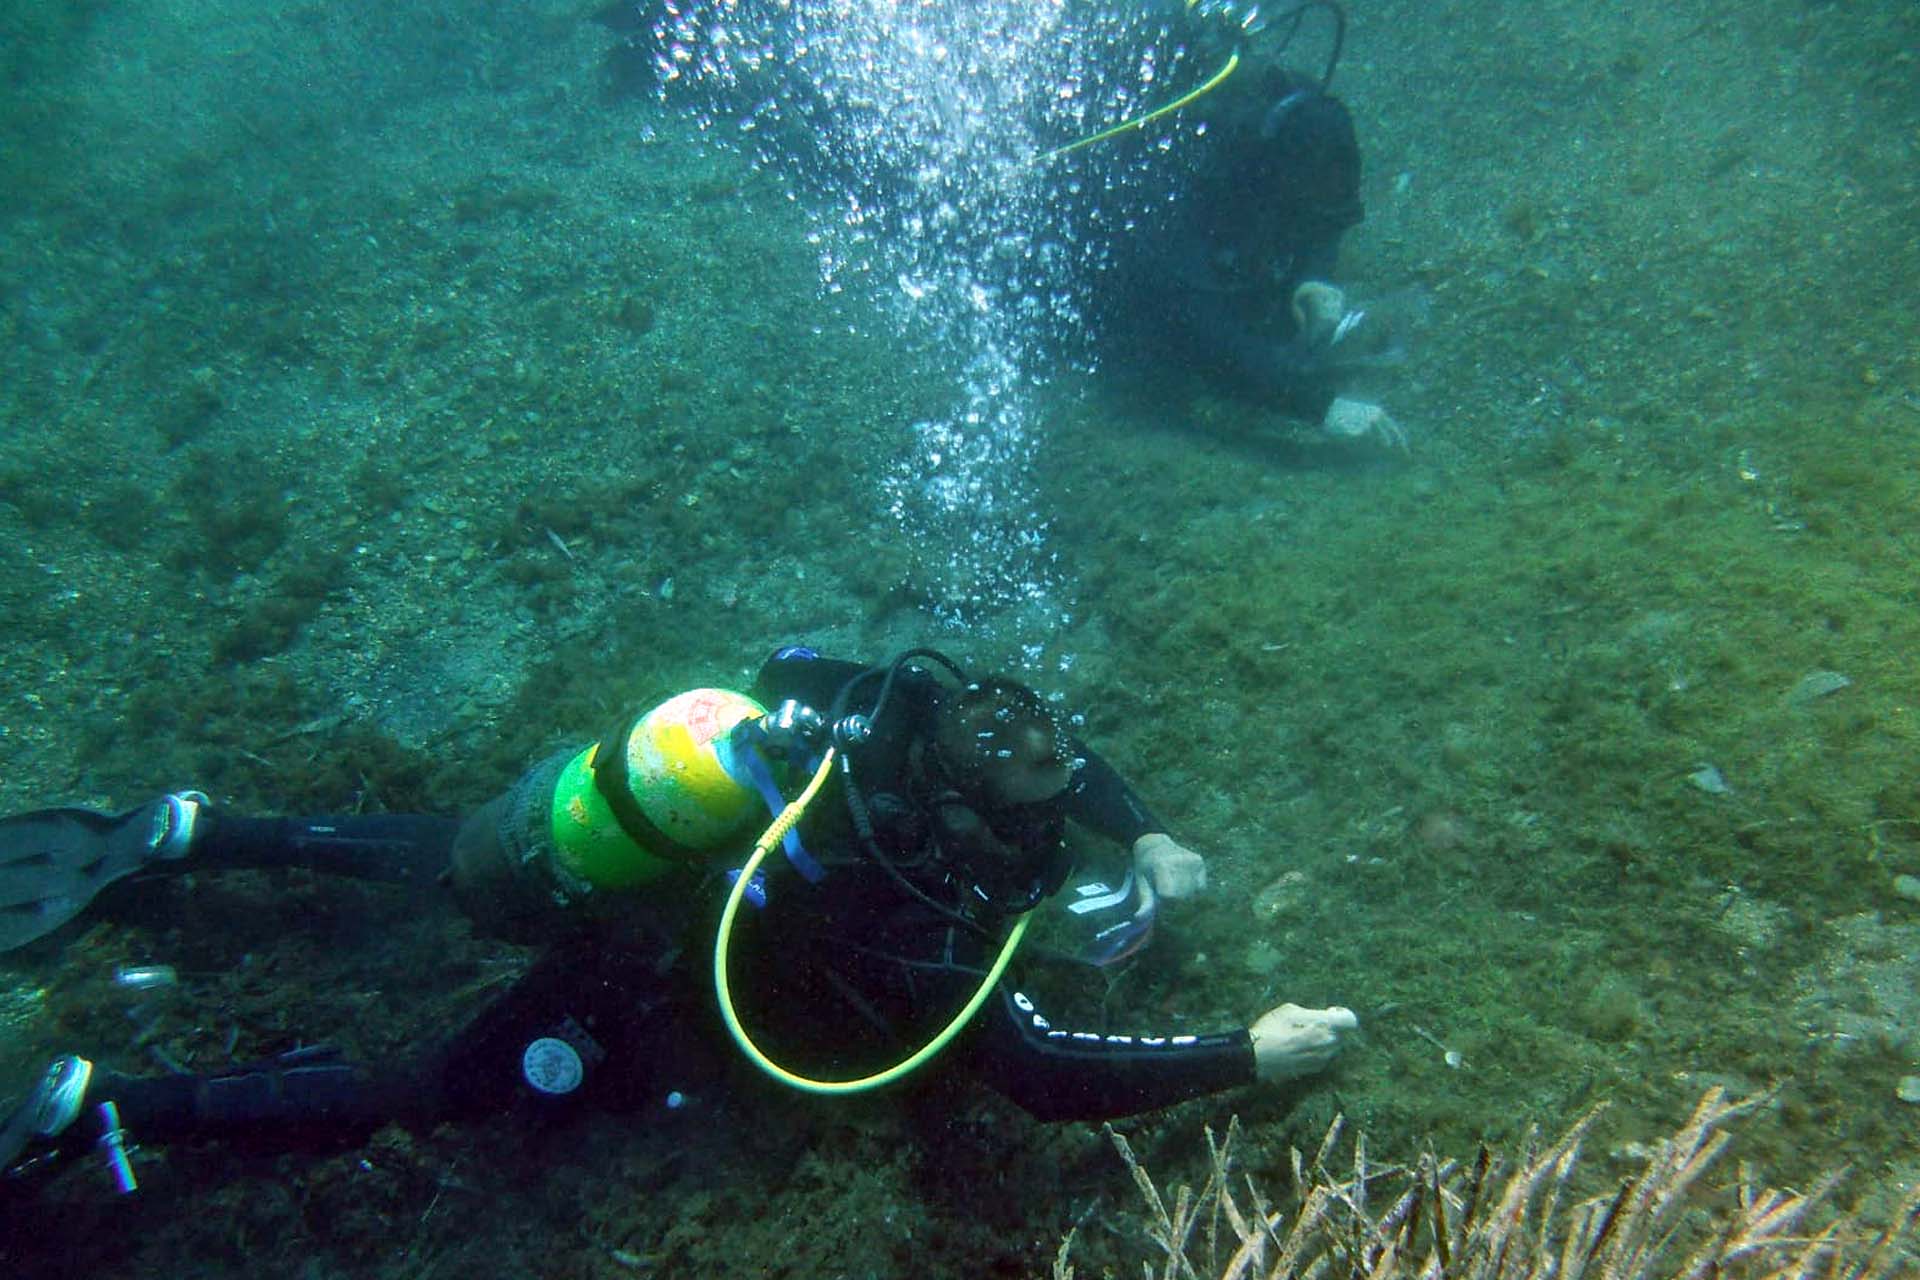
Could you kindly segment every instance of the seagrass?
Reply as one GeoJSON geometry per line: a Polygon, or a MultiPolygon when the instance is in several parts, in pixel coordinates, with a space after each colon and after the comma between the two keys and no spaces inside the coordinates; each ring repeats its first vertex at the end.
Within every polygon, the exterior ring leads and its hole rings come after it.
{"type": "MultiPolygon", "coordinates": [[[[1571,1201],[1569,1187],[1582,1144],[1601,1109],[1596,1106],[1550,1143],[1531,1132],[1517,1160],[1481,1148],[1470,1165],[1423,1154],[1411,1167],[1370,1164],[1364,1135],[1355,1141],[1350,1168],[1336,1173],[1332,1165],[1345,1123],[1336,1116],[1311,1160],[1292,1151],[1292,1216],[1275,1208],[1249,1177],[1237,1188],[1231,1165],[1237,1118],[1221,1140],[1206,1132],[1210,1169],[1200,1188],[1176,1187],[1170,1206],[1121,1133],[1106,1130],[1145,1202],[1143,1232],[1158,1255],[1141,1263],[1146,1280],[1669,1280],[1882,1280],[1920,1273],[1909,1239],[1920,1214],[1920,1188],[1907,1195],[1889,1224],[1875,1231],[1830,1203],[1843,1172],[1825,1173],[1805,1192],[1762,1186],[1743,1163],[1729,1195],[1708,1196],[1700,1180],[1731,1142],[1725,1123],[1767,1101],[1769,1095],[1731,1103],[1717,1087],[1704,1095],[1684,1125],[1649,1151],[1643,1167],[1608,1194],[1571,1201]]],[[[1073,1280],[1070,1231],[1054,1261],[1053,1280],[1073,1280]]]]}

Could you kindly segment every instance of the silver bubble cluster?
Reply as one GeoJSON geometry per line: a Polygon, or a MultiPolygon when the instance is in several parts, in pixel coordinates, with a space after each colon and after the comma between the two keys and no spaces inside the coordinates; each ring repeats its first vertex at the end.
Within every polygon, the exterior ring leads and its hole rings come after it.
{"type": "Polygon", "coordinates": [[[1132,217],[1125,169],[1106,172],[1090,192],[1081,165],[1066,171],[1041,159],[1061,141],[1125,118],[1164,91],[1161,82],[1186,56],[1135,10],[1102,15],[1079,5],[1070,25],[1063,0],[670,0],[654,30],[656,64],[665,101],[692,105],[709,136],[742,145],[801,189],[813,217],[822,284],[829,292],[861,291],[902,338],[952,379],[954,397],[944,413],[912,424],[886,474],[879,502],[913,552],[915,585],[943,622],[968,628],[1013,611],[1057,619],[1067,587],[1056,564],[1035,476],[1038,405],[1050,358],[1084,353],[1081,297],[1104,258],[1091,228],[1123,230],[1132,217]]]}

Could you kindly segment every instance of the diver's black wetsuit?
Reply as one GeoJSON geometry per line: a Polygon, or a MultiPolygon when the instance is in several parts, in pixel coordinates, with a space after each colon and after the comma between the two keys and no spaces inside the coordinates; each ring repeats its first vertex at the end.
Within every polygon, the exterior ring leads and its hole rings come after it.
{"type": "Polygon", "coordinates": [[[1109,344],[1124,359],[1176,364],[1317,423],[1336,396],[1339,372],[1300,330],[1290,307],[1294,292],[1305,280],[1331,281],[1341,236],[1362,219],[1359,150],[1346,106],[1306,78],[1279,68],[1247,67],[1186,113],[1206,127],[1185,132],[1168,154],[1146,154],[1154,143],[1140,134],[1098,145],[1069,162],[1084,167],[1117,163],[1164,175],[1133,198],[1140,203],[1133,230],[1111,238],[1109,264],[1089,305],[1109,344]]]}
{"type": "MultiPolygon", "coordinates": [[[[599,931],[553,945],[511,989],[451,1040],[411,1060],[373,1067],[309,1052],[219,1076],[125,1077],[102,1071],[89,1091],[89,1103],[114,1100],[127,1133],[144,1140],[215,1134],[271,1145],[350,1140],[384,1123],[422,1124],[513,1109],[637,1108],[712,1072],[715,1039],[704,944],[681,953],[659,938],[599,931]],[[524,1055],[541,1038],[558,1038],[574,1049],[586,1070],[579,1087],[556,1095],[530,1085],[524,1055]]],[[[817,885],[783,864],[768,875],[766,907],[738,926],[732,983],[745,1020],[774,1059],[831,1078],[883,1068],[916,1049],[976,991],[998,942],[916,900],[852,846],[843,804],[816,805],[801,832],[828,872],[817,885]]],[[[1248,1032],[1168,1036],[1102,1035],[1054,1027],[1012,983],[1005,982],[950,1054],[1040,1120],[1117,1118],[1255,1080],[1248,1032]]],[[[308,865],[404,881],[445,862],[459,822],[427,818],[247,819],[209,812],[193,857],[203,865],[308,865]]],[[[899,685],[905,714],[890,712],[867,758],[894,764],[864,771],[878,837],[906,859],[920,817],[896,804],[925,783],[912,764],[932,713],[933,681],[922,674],[899,685]]],[[[1054,814],[1126,844],[1160,827],[1117,772],[1075,742],[1084,762],[1054,814]]],[[[775,655],[755,691],[769,706],[791,697],[826,711],[840,688],[866,668],[850,663],[775,655]]],[[[725,882],[715,874],[701,883],[716,906],[725,882]]],[[[92,1141],[77,1123],[70,1141],[92,1141]]]]}
{"type": "MultiPolygon", "coordinates": [[[[768,1032],[791,1042],[796,1056],[817,1061],[822,1043],[836,1046],[830,1071],[848,1073],[881,1068],[920,1046],[976,990],[997,949],[997,939],[963,927],[909,897],[870,859],[844,855],[817,887],[788,870],[773,879],[761,932],[767,935],[748,960],[763,972],[735,983],[761,995],[758,1025],[793,1024],[768,1032]],[[798,952],[808,963],[786,963],[798,952]]],[[[1245,1031],[1201,1036],[1106,1036],[1054,1027],[1016,985],[1006,981],[955,1049],[979,1077],[1041,1120],[1112,1119],[1254,1081],[1252,1048],[1245,1031]]],[[[867,768],[864,789],[876,809],[891,807],[907,830],[893,835],[876,812],[876,836],[905,856],[925,838],[916,828],[925,807],[911,763],[933,716],[931,680],[905,682],[908,715],[887,714],[896,737],[871,754],[894,768],[867,768]],[[909,803],[879,804],[895,796],[909,803]]],[[[1141,835],[1166,829],[1112,767],[1076,740],[1077,770],[1054,815],[1128,847],[1141,835]]],[[[777,656],[762,669],[756,692],[769,706],[789,697],[826,711],[839,689],[864,669],[855,663],[777,656]]],[[[835,804],[801,830],[809,845],[850,852],[844,805],[835,804]]],[[[862,689],[867,702],[876,690],[877,680],[862,689]]]]}

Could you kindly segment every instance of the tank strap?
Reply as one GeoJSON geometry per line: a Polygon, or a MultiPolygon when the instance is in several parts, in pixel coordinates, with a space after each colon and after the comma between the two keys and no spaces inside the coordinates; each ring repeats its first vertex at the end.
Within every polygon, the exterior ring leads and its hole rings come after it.
{"type": "Polygon", "coordinates": [[[688,862],[699,861],[700,853],[674,839],[647,817],[634,796],[628,764],[627,745],[644,716],[628,718],[614,736],[603,738],[597,743],[589,766],[595,787],[607,804],[623,832],[642,849],[666,859],[688,862]]]}

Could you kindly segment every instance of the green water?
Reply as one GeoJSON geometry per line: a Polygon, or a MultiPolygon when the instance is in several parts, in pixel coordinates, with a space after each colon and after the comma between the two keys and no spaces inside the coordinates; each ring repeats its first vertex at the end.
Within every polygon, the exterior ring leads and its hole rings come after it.
{"type": "MultiPolygon", "coordinates": [[[[1112,985],[1063,969],[1034,975],[1056,1005],[1123,1030],[1216,1029],[1283,999],[1354,1006],[1364,1027],[1336,1070],[1302,1088],[1209,1098],[1126,1126],[1156,1172],[1197,1175],[1201,1126],[1242,1116],[1249,1167],[1274,1179],[1337,1110],[1367,1130],[1376,1159],[1511,1143],[1608,1102],[1588,1155],[1601,1178],[1627,1168],[1609,1153],[1669,1129],[1710,1083],[1780,1094],[1742,1129],[1739,1152],[1778,1182],[1849,1164],[1840,1199],[1882,1213],[1920,1176],[1920,1111],[1894,1094],[1920,1067],[1920,906],[1893,887],[1920,859],[1920,346],[1912,299],[1920,271],[1920,17],[1904,3],[1613,6],[1356,0],[1340,87],[1362,135],[1369,217],[1343,248],[1343,282],[1419,315],[1409,360],[1368,385],[1411,431],[1407,452],[1328,446],[1238,400],[1069,375],[1037,392],[1033,491],[1051,518],[1058,613],[943,633],[877,490],[909,427],[951,401],[943,369],[853,292],[822,294],[809,220],[778,181],[650,103],[607,96],[592,5],[122,3],[11,5],[0,19],[0,803],[121,805],[189,783],[250,811],[461,809],[633,705],[692,684],[739,682],[781,641],[864,657],[931,640],[985,667],[1043,654],[1033,678],[1086,713],[1087,733],[1214,868],[1208,896],[1170,909],[1153,951],[1112,985]]],[[[118,1204],[91,1168],[44,1189],[50,1231],[8,1207],[1,1253],[24,1275],[111,1269],[131,1274],[1040,1275],[1074,1221],[1083,1274],[1145,1255],[1124,1171],[1091,1127],[1041,1128],[962,1081],[850,1104],[806,1103],[740,1077],[700,1090],[692,1119],[606,1118],[543,1134],[501,1121],[298,1159],[185,1147],[151,1157],[147,1194],[118,1204]]],[[[140,893],[63,947],[0,967],[0,1063],[17,1083],[53,1048],[83,1047],[123,1069],[213,1068],[320,1039],[365,1056],[399,1052],[458,1024],[524,957],[367,888],[299,876],[197,878],[140,893]],[[107,982],[116,963],[174,963],[183,985],[139,1004],[107,982]]]]}

